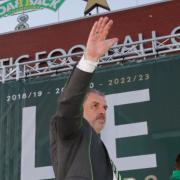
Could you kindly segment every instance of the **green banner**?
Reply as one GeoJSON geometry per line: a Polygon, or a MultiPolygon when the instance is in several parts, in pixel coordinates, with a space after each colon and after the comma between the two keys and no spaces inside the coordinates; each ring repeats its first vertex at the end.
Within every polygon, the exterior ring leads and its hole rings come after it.
{"type": "MultiPolygon", "coordinates": [[[[97,70],[90,84],[90,88],[95,88],[105,93],[108,105],[107,118],[107,124],[101,136],[108,150],[111,157],[122,175],[123,179],[129,178],[139,180],[168,180],[171,173],[174,168],[175,158],[180,151],[179,145],[180,143],[180,122],[179,124],[180,115],[179,111],[180,107],[180,56],[172,56],[165,58],[161,58],[157,60],[137,64],[117,65],[101,68],[97,70]]],[[[49,122],[56,109],[57,99],[63,86],[69,75],[60,75],[53,77],[39,77],[17,81],[8,82],[4,84],[0,84],[0,142],[1,146],[0,151],[0,179],[12,180],[29,180],[52,179],[54,177],[50,160],[49,135],[49,122]]]]}
{"type": "Polygon", "coordinates": [[[55,11],[63,4],[65,0],[10,0],[5,2],[1,4],[0,5],[0,17],[16,14],[16,13],[30,10],[34,10],[38,9],[45,8],[55,11]]]}

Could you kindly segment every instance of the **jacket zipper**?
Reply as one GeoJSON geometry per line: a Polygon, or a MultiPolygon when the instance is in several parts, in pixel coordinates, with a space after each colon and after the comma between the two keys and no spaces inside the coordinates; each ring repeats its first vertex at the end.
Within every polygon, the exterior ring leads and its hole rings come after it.
{"type": "Polygon", "coordinates": [[[90,138],[89,147],[89,159],[91,171],[91,175],[92,179],[90,180],[94,180],[93,172],[92,165],[90,152],[92,140],[92,128],[91,130],[90,138]]]}

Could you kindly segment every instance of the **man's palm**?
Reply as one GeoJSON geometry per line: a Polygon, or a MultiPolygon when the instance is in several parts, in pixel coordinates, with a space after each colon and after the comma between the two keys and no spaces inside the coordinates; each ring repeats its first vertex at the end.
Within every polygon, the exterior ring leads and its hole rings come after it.
{"type": "Polygon", "coordinates": [[[105,18],[101,18],[97,21],[94,24],[89,35],[86,48],[85,59],[92,60],[96,60],[100,58],[103,55],[111,48],[114,43],[118,41],[118,38],[106,39],[106,38],[113,23],[113,21],[108,19],[106,16],[105,18]]]}

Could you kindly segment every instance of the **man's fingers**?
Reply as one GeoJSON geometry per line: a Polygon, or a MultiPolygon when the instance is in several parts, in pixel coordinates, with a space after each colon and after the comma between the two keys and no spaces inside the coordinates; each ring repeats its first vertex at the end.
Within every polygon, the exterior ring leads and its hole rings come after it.
{"type": "Polygon", "coordinates": [[[95,22],[91,30],[90,35],[91,36],[93,36],[97,34],[98,32],[99,34],[99,29],[101,28],[102,24],[102,23],[104,19],[102,16],[101,19],[100,17],[98,21],[95,21],[95,22]]]}
{"type": "Polygon", "coordinates": [[[98,31],[100,34],[102,33],[109,19],[108,17],[104,17],[100,22],[99,26],[100,24],[98,31]]]}
{"type": "Polygon", "coordinates": [[[94,34],[102,35],[105,28],[108,23],[109,18],[107,17],[100,17],[98,21],[95,22],[91,31],[91,35],[96,35],[94,34]]]}
{"type": "Polygon", "coordinates": [[[95,34],[96,32],[98,22],[96,20],[90,32],[89,37],[95,34]]]}
{"type": "Polygon", "coordinates": [[[113,20],[109,20],[107,24],[105,25],[104,29],[107,31],[109,31],[113,24],[113,20]]]}
{"type": "Polygon", "coordinates": [[[105,40],[109,32],[109,31],[111,28],[113,24],[113,21],[112,20],[108,20],[110,21],[106,22],[106,25],[105,23],[101,33],[100,34],[100,38],[101,40],[105,40]]]}
{"type": "Polygon", "coordinates": [[[108,49],[112,47],[114,44],[118,42],[118,38],[114,38],[106,40],[107,46],[108,49]]]}
{"type": "Polygon", "coordinates": [[[104,22],[104,18],[103,17],[99,18],[97,25],[96,32],[97,33],[99,33],[101,28],[102,28],[103,22],[104,22]]]}

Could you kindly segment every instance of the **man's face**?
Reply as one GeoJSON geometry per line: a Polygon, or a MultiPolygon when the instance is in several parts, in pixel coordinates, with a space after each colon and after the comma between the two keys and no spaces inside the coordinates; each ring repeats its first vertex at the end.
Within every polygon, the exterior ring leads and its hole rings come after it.
{"type": "Polygon", "coordinates": [[[105,122],[107,106],[106,102],[105,97],[93,92],[90,92],[83,105],[83,116],[89,123],[97,133],[101,133],[100,132],[103,128],[105,124],[105,122]]]}

